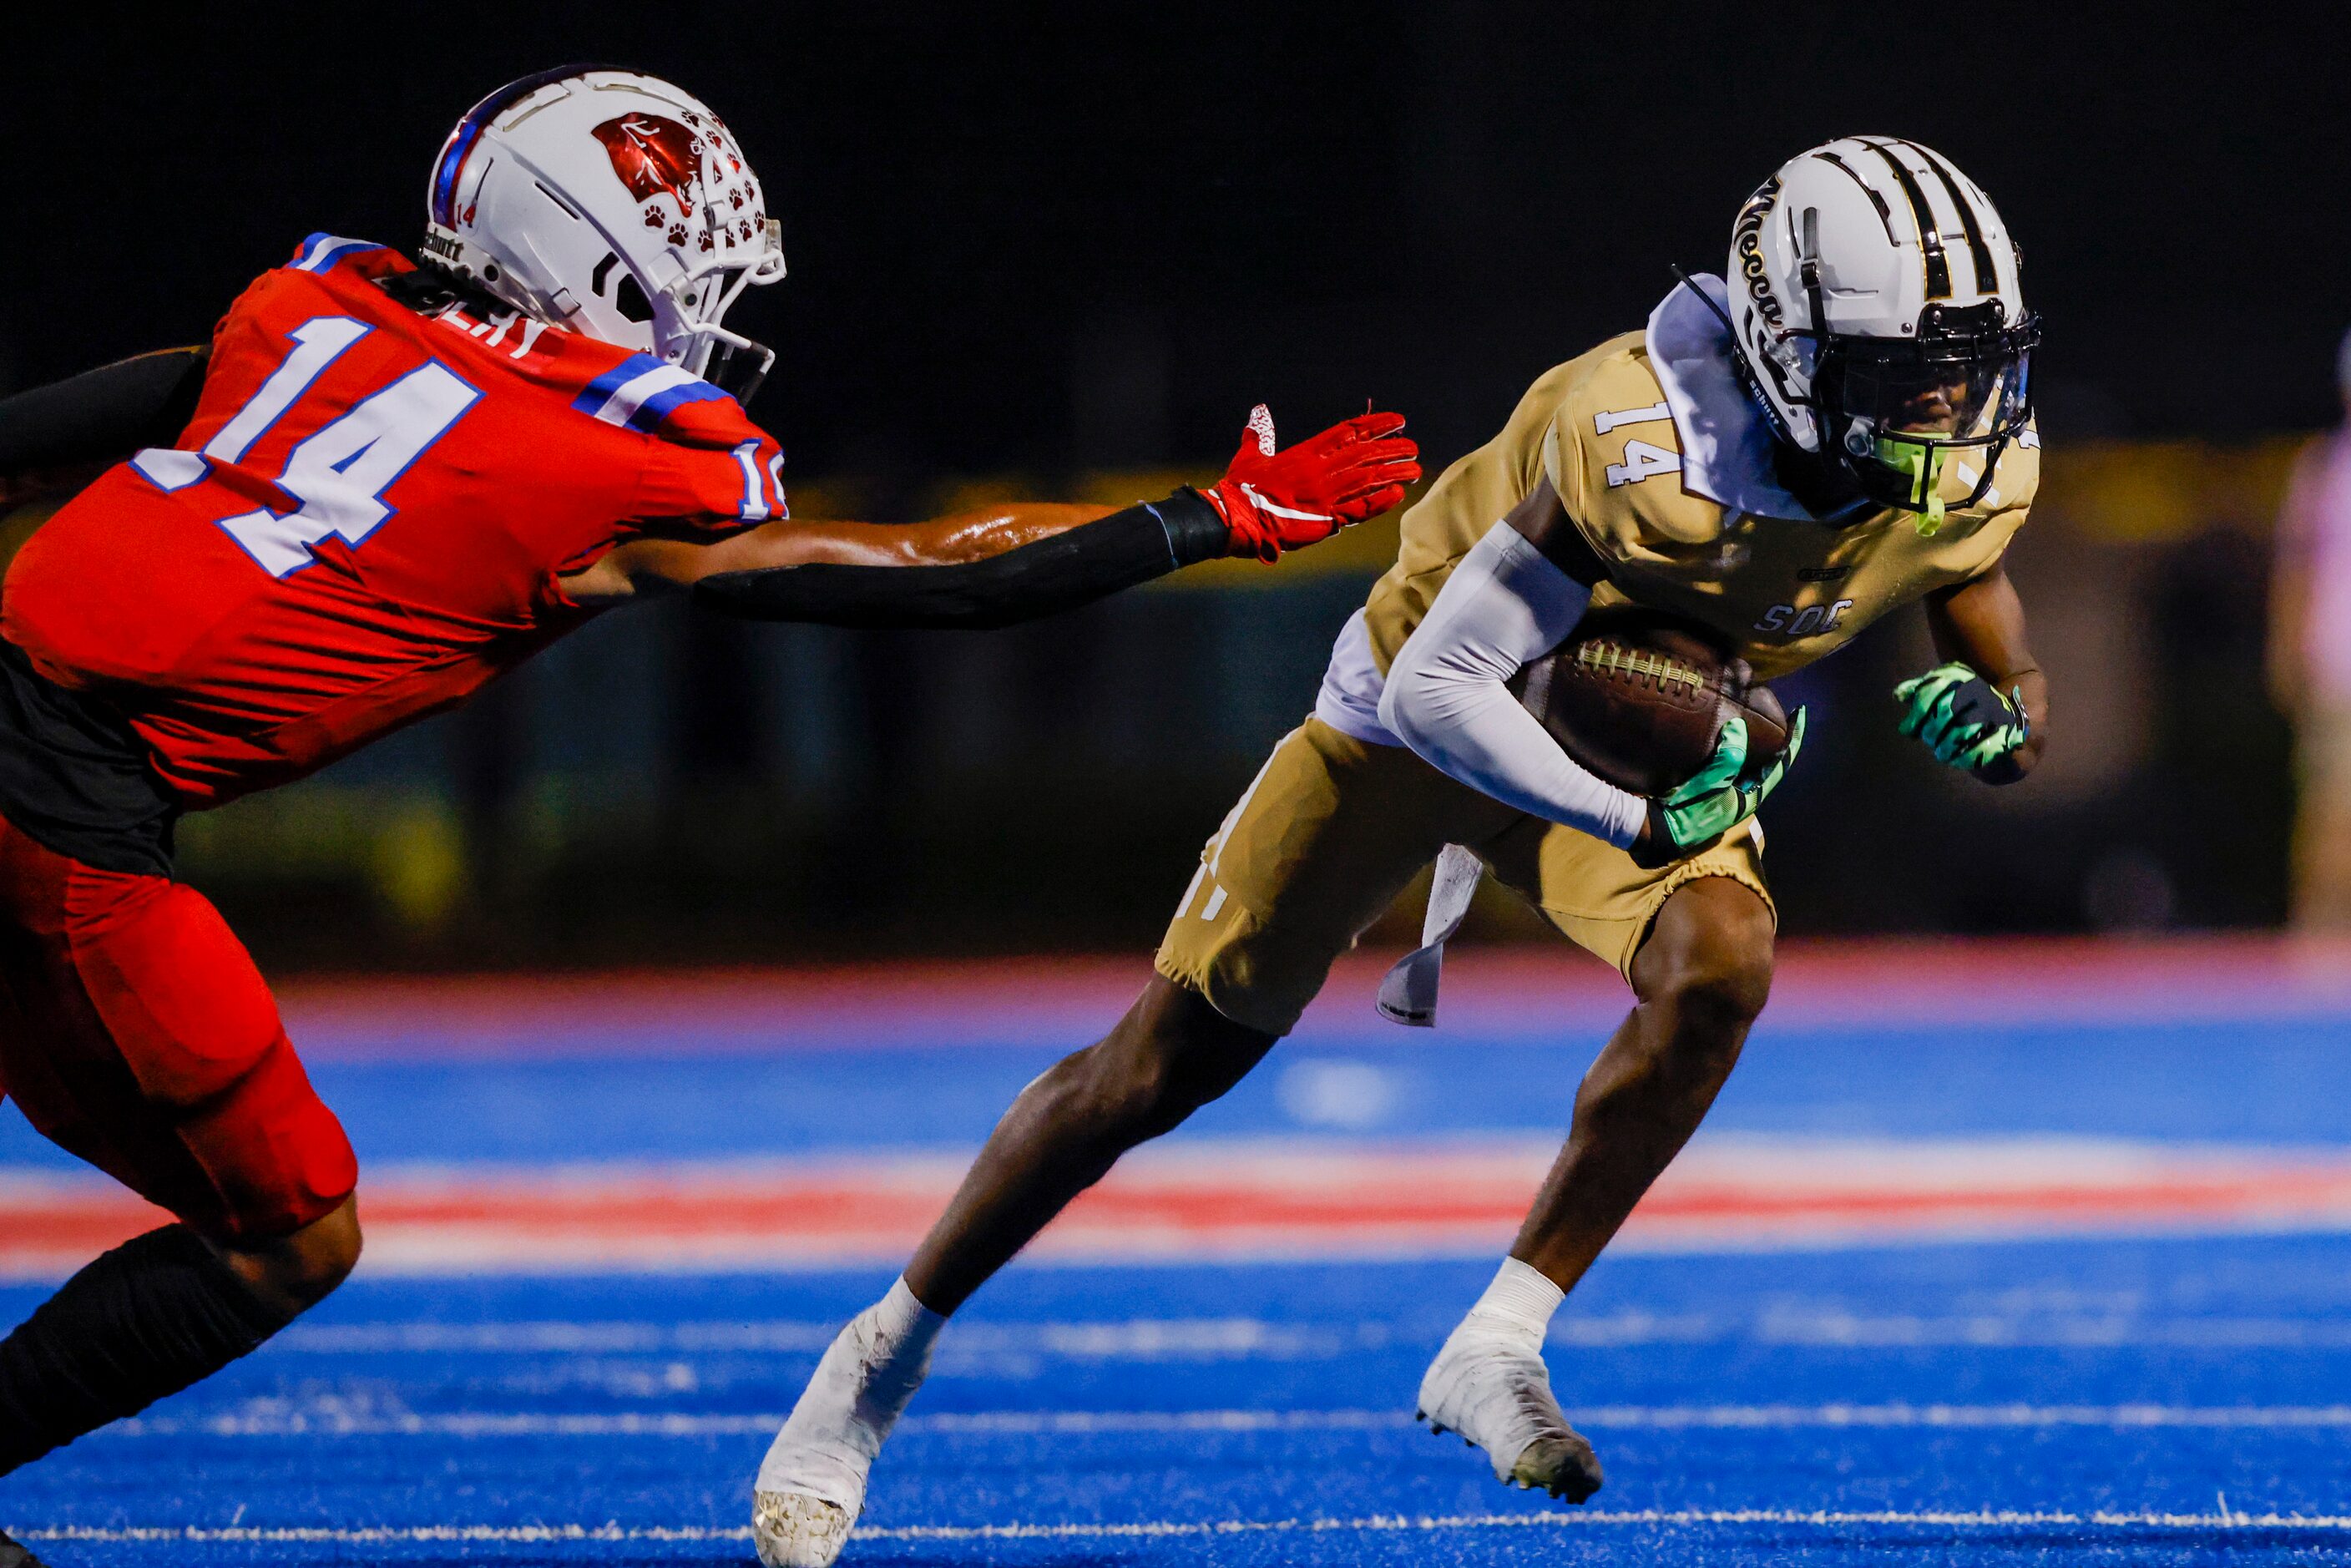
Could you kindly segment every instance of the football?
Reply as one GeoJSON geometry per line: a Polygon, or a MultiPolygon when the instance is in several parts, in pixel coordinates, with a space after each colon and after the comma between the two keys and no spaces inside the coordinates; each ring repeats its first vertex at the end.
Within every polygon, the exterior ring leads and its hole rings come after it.
{"type": "Polygon", "coordinates": [[[1634,606],[1621,606],[1588,612],[1567,643],[1522,668],[1512,687],[1571,758],[1609,783],[1642,796],[1663,795],[1692,776],[1712,757],[1725,720],[1737,716],[1746,721],[1750,758],[1769,761],[1785,749],[1788,717],[1770,686],[1753,681],[1748,664],[1730,654],[1717,633],[1685,618],[1634,606]]]}

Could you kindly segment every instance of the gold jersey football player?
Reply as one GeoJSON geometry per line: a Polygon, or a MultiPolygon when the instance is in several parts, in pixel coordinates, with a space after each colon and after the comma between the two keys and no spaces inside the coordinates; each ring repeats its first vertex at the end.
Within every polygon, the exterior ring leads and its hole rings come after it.
{"type": "Polygon", "coordinates": [[[1493,1282],[1441,1348],[1418,1390],[1421,1416],[1484,1448],[1499,1478],[1581,1502],[1602,1484],[1597,1458],[1561,1414],[1541,1352],[1550,1317],[1706,1113],[1767,998],[1776,928],[1755,812],[1802,745],[1802,715],[1772,767],[1750,765],[1742,727],[1728,723],[1711,765],[1661,800],[1630,796],[1573,762],[1505,684],[1570,635],[1588,608],[1629,602],[1700,622],[1766,680],[1802,668],[1900,607],[1923,602],[1943,664],[1897,687],[1902,726],[1941,761],[1998,784],[2029,773],[2048,740],[2047,696],[2001,558],[2033,501],[2039,463],[2027,376],[2039,329],[2021,294],[2018,252],[1991,200],[1945,158],[1910,141],[1865,136],[1831,141],[1784,164],[1738,214],[1727,277],[1683,278],[1646,321],[1541,376],[1495,438],[1454,464],[1403,519],[1400,557],[1341,633],[1312,716],[1280,743],[1206,848],[1141,998],[1105,1040],[1062,1061],[1021,1092],[897,1284],[841,1333],[772,1448],[756,1483],[755,1531],[768,1563],[830,1563],[861,1507],[870,1461],[922,1377],[935,1334],[960,1304],[1125,1150],[1174,1126],[1240,1080],[1294,1024],[1340,953],[1441,854],[1436,902],[1459,906],[1478,873],[1491,873],[1627,978],[1637,1002],[1583,1081],[1567,1141],[1493,1282]]]}

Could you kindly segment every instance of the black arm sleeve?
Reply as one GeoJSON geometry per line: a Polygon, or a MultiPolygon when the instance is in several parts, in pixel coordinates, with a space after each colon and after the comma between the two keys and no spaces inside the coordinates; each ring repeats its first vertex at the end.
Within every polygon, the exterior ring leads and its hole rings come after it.
{"type": "Polygon", "coordinates": [[[193,416],[203,384],[209,350],[199,347],[147,353],[0,399],[0,476],[118,462],[142,447],[171,444],[193,416]]]}
{"type": "Polygon", "coordinates": [[[1197,492],[1186,488],[1164,500],[1140,505],[985,559],[946,565],[895,567],[822,563],[721,573],[704,579],[693,589],[696,602],[736,617],[868,628],[989,629],[1058,613],[1229,550],[1229,534],[1221,517],[1197,492]]]}

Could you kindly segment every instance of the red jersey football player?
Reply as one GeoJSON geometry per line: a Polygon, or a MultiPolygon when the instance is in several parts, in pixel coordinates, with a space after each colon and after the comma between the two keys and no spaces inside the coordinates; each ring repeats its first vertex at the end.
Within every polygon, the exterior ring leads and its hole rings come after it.
{"type": "Polygon", "coordinates": [[[1214,556],[1275,557],[1394,506],[1420,470],[1394,415],[1365,414],[1281,452],[1260,407],[1224,481],[1132,508],[1016,504],[904,527],[787,519],[779,449],[740,406],[773,355],[721,324],[741,290],[783,276],[777,226],[733,137],[699,100],[646,76],[569,68],[496,92],[460,121],[434,169],[422,264],[371,244],[318,235],[234,302],[207,348],[147,356],[0,402],[0,502],[40,475],[113,463],[36,534],[9,568],[0,619],[0,1084],[41,1132],[179,1218],[86,1268],[0,1345],[0,1473],[202,1376],[257,1344],[342,1280],[360,1252],[353,1155],[335,1117],[314,1095],[259,974],[210,904],[170,875],[175,817],[298,778],[399,727],[450,706],[549,642],[614,605],[673,591],[734,615],[860,625],[988,626],[1048,613],[1214,556]]]}

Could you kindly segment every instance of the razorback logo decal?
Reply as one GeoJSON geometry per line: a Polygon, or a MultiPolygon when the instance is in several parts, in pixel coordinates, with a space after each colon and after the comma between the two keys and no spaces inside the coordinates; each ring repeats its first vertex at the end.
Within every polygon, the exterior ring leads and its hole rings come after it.
{"type": "Polygon", "coordinates": [[[606,148],[616,173],[637,200],[646,201],[664,193],[677,201],[684,215],[692,216],[695,209],[691,192],[699,176],[703,141],[684,125],[659,116],[639,112],[628,114],[595,126],[592,132],[606,148]]]}

